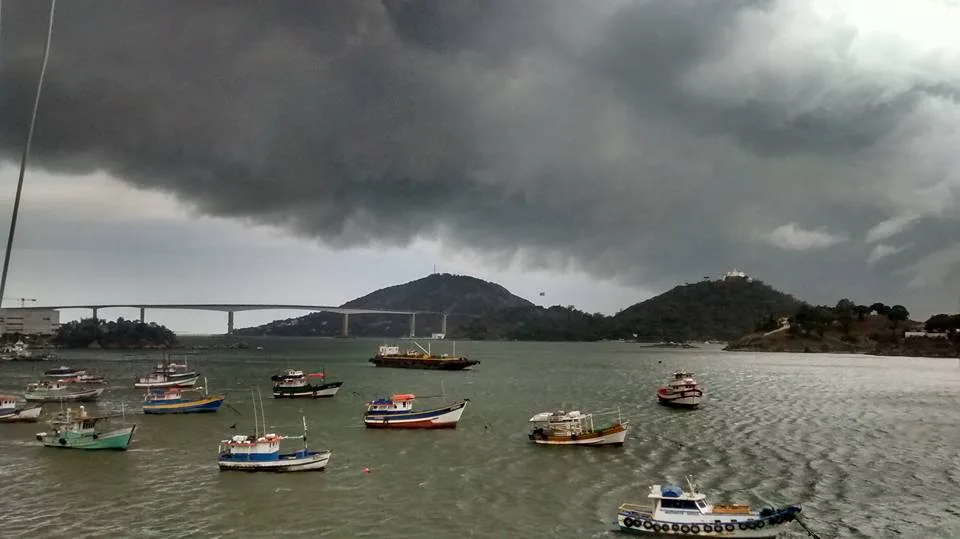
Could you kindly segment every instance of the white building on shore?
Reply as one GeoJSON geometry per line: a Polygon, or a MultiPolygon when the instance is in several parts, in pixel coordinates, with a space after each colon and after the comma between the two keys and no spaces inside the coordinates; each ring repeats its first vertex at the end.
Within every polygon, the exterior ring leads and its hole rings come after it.
{"type": "Polygon", "coordinates": [[[59,311],[52,309],[24,308],[0,308],[0,331],[4,335],[13,334],[47,336],[55,334],[60,324],[60,315],[59,311]]]}

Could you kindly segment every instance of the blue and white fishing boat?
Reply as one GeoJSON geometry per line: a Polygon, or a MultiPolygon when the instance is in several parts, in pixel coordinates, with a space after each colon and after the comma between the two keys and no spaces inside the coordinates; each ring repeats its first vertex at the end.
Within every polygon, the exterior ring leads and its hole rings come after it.
{"type": "Polygon", "coordinates": [[[756,511],[746,504],[710,504],[705,495],[697,490],[692,481],[688,478],[689,490],[685,492],[681,487],[669,485],[652,485],[647,498],[653,502],[651,506],[624,504],[620,506],[617,519],[620,529],[625,532],[642,535],[683,537],[775,538],[791,522],[796,521],[805,527],[799,516],[801,509],[798,505],[790,505],[756,511]]]}
{"type": "Polygon", "coordinates": [[[396,394],[389,398],[379,398],[367,403],[367,410],[363,417],[365,426],[369,428],[420,429],[455,428],[463,413],[469,399],[465,399],[440,407],[424,410],[413,410],[413,403],[416,398],[414,394],[396,394]]]}
{"type": "Polygon", "coordinates": [[[206,392],[206,379],[204,386],[196,388],[181,388],[177,387],[157,388],[149,389],[144,398],[143,410],[144,414],[171,414],[194,413],[208,413],[217,412],[219,408],[225,399],[225,395],[210,395],[206,392]],[[188,392],[203,392],[194,396],[184,395],[188,392]]]}
{"type": "MultiPolygon", "coordinates": [[[[228,439],[220,442],[218,450],[218,465],[220,470],[228,470],[254,472],[260,471],[281,472],[320,471],[325,469],[333,452],[329,450],[309,450],[307,443],[307,423],[303,416],[303,436],[288,436],[272,433],[261,433],[255,422],[255,435],[235,435],[228,439]],[[303,439],[303,448],[289,453],[280,453],[280,441],[290,439],[303,439]]],[[[266,426],[261,403],[261,422],[266,426]]],[[[256,420],[256,407],[254,403],[255,416],[256,420]]]]}

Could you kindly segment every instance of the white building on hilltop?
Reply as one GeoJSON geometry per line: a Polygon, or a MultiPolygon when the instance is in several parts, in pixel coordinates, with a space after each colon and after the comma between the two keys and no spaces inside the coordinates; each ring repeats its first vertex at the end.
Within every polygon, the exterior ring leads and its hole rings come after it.
{"type": "Polygon", "coordinates": [[[722,280],[725,281],[732,279],[744,279],[748,281],[752,280],[745,272],[737,270],[735,267],[732,271],[726,272],[722,280]]]}
{"type": "Polygon", "coordinates": [[[59,311],[52,309],[22,308],[0,308],[0,331],[3,335],[12,334],[49,336],[56,332],[60,324],[60,315],[59,311]]]}

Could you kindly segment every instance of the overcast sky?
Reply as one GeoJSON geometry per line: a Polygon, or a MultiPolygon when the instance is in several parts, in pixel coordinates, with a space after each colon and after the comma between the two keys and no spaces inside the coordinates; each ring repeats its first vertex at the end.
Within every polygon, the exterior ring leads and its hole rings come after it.
{"type": "MultiPolygon", "coordinates": [[[[43,303],[104,302],[284,302],[337,304],[380,287],[419,278],[434,268],[494,280],[528,299],[610,313],[672,286],[736,267],[808,301],[834,303],[839,297],[904,304],[919,318],[960,305],[960,233],[957,222],[960,62],[960,5],[948,0],[660,1],[598,0],[433,0],[275,1],[75,0],[60,3],[6,296],[39,298],[43,303]]],[[[9,208],[42,52],[46,1],[4,0],[0,31],[0,192],[9,208]]],[[[225,314],[168,313],[156,318],[181,331],[221,331],[225,314]]],[[[270,319],[278,313],[239,316],[239,326],[270,319]]]]}

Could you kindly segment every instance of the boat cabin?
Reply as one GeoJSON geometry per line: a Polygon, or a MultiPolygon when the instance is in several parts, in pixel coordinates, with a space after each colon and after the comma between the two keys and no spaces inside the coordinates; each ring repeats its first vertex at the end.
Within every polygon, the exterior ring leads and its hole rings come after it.
{"type": "Polygon", "coordinates": [[[378,356],[385,356],[400,355],[400,350],[399,346],[393,346],[381,345],[378,350],[378,356]]]}
{"type": "Polygon", "coordinates": [[[384,398],[376,399],[367,403],[367,412],[394,412],[396,411],[405,412],[411,411],[413,403],[416,397],[412,394],[394,394],[390,399],[384,398]]]}
{"type": "Polygon", "coordinates": [[[58,391],[65,390],[69,387],[60,381],[43,381],[39,382],[28,383],[27,391],[58,391]]]}
{"type": "Polygon", "coordinates": [[[653,500],[655,514],[662,511],[674,515],[682,514],[695,515],[711,513],[712,507],[707,503],[705,494],[694,492],[684,492],[681,487],[672,485],[653,485],[647,497],[653,500]]]}
{"type": "Polygon", "coordinates": [[[0,395],[0,411],[5,410],[12,410],[16,409],[17,405],[15,396],[5,395],[0,395]]]}
{"type": "Polygon", "coordinates": [[[698,384],[693,377],[694,373],[683,371],[674,372],[674,379],[669,382],[668,386],[675,389],[685,389],[687,388],[692,389],[696,388],[698,384]]]}
{"type": "Polygon", "coordinates": [[[151,389],[146,395],[144,399],[145,402],[167,401],[177,401],[183,398],[182,388],[171,387],[169,388],[159,388],[151,389]]]}
{"type": "Polygon", "coordinates": [[[85,407],[81,406],[78,413],[74,414],[72,409],[67,409],[65,414],[56,417],[53,421],[56,425],[55,429],[57,433],[71,432],[81,434],[94,432],[96,424],[100,419],[106,419],[106,416],[89,416],[86,411],[85,407]]]}
{"type": "Polygon", "coordinates": [[[276,434],[265,434],[259,437],[247,435],[234,435],[230,439],[221,441],[218,450],[221,455],[235,461],[258,461],[274,459],[278,459],[280,441],[286,437],[276,434]]]}
{"type": "Polygon", "coordinates": [[[560,410],[552,412],[542,412],[530,418],[529,422],[537,424],[536,428],[539,428],[556,435],[578,435],[587,432],[594,432],[593,414],[584,414],[579,411],[575,411],[565,412],[560,410]]]}

